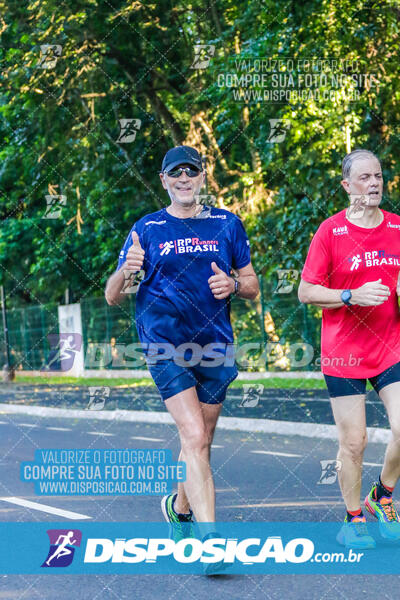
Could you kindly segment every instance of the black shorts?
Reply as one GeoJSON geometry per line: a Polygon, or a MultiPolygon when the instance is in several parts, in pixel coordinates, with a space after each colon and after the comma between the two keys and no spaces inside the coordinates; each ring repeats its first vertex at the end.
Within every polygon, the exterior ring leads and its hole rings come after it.
{"type": "MultiPolygon", "coordinates": [[[[343,378],[324,374],[330,397],[336,397],[354,395],[363,395],[366,391],[367,378],[362,379],[352,378],[343,378]]],[[[377,393],[386,386],[392,383],[400,381],[400,362],[398,362],[385,370],[381,373],[368,379],[377,393]]]]}

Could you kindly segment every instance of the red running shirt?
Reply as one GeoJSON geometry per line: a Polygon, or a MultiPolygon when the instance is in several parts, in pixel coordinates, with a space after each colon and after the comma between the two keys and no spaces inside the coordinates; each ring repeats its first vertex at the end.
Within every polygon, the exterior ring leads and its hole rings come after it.
{"type": "Polygon", "coordinates": [[[368,378],[379,374],[400,360],[400,316],[396,288],[400,267],[400,216],[383,210],[384,219],[380,225],[370,230],[351,223],[345,216],[346,210],[342,210],[323,222],[313,237],[302,273],[302,279],[312,284],[318,284],[333,289],[355,289],[366,283],[382,279],[381,283],[388,286],[390,290],[390,297],[380,306],[345,306],[335,309],[322,309],[321,369],[324,374],[340,377],[357,378],[368,378]]]}

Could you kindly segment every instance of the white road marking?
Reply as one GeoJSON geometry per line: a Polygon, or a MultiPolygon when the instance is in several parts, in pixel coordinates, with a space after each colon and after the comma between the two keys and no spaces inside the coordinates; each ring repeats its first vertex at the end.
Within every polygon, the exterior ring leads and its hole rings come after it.
{"type": "Polygon", "coordinates": [[[224,448],[224,446],[215,444],[212,444],[211,447],[213,449],[217,449],[224,448]]]}
{"type": "Polygon", "coordinates": [[[91,432],[87,432],[88,435],[107,436],[113,436],[116,434],[105,432],[99,432],[93,431],[91,432]]]}
{"type": "Polygon", "coordinates": [[[141,441],[160,442],[164,442],[165,440],[161,438],[156,438],[141,436],[131,436],[131,439],[139,440],[141,441]]]}
{"type": "Polygon", "coordinates": [[[36,424],[26,423],[16,423],[16,426],[27,427],[37,427],[37,425],[36,424]]]}
{"type": "Polygon", "coordinates": [[[73,431],[69,428],[59,427],[46,427],[46,429],[56,431],[73,431]]]}
{"type": "Polygon", "coordinates": [[[379,463],[363,462],[363,465],[367,466],[376,467],[381,467],[384,465],[379,463]]]}
{"type": "Polygon", "coordinates": [[[0,424],[11,424],[3,421],[0,421],[0,424]]]}
{"type": "Polygon", "coordinates": [[[22,498],[12,497],[1,497],[0,500],[35,510],[57,515],[63,517],[73,520],[87,519],[91,519],[92,517],[78,513],[65,510],[57,508],[47,505],[39,503],[26,500],[22,498]]]}
{"type": "Polygon", "coordinates": [[[328,500],[324,499],[320,501],[307,501],[307,500],[295,502],[281,501],[283,502],[259,503],[253,503],[243,504],[224,506],[220,506],[220,508],[274,508],[279,507],[283,508],[288,507],[311,507],[342,506],[344,502],[340,499],[336,500],[328,500]]]}
{"type": "Polygon", "coordinates": [[[300,458],[302,455],[287,453],[285,453],[274,451],[258,450],[254,450],[250,453],[263,454],[285,457],[293,457],[300,458]]]}

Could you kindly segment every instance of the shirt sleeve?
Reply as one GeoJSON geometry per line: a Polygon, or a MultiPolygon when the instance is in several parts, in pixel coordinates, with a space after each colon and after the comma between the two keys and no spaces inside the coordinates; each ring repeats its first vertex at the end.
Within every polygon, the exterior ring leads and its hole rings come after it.
{"type": "Polygon", "coordinates": [[[325,231],[320,226],[312,239],[305,263],[301,275],[302,279],[309,283],[329,287],[329,276],[332,270],[331,267],[331,253],[329,243],[325,231]]]}
{"type": "Polygon", "coordinates": [[[235,269],[240,269],[246,266],[251,262],[250,249],[250,243],[243,225],[241,219],[237,217],[233,220],[232,233],[232,243],[233,247],[232,260],[232,267],[235,269]]]}

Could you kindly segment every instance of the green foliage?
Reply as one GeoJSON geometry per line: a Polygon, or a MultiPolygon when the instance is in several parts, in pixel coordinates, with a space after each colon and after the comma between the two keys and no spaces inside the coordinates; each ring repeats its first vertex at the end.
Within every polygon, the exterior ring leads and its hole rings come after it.
{"type": "Polygon", "coordinates": [[[105,282],[117,263],[118,253],[134,220],[169,203],[157,177],[162,158],[169,146],[187,141],[195,143],[194,131],[210,157],[210,192],[242,217],[250,234],[256,270],[270,279],[277,268],[301,268],[313,232],[323,219],[344,207],[346,199],[340,188],[340,161],[346,151],[345,125],[350,126],[352,147],[369,147],[383,159],[385,179],[395,181],[382,206],[388,210],[398,211],[399,99],[399,9],[394,1],[314,0],[304,3],[268,0],[250,3],[239,0],[141,3],[134,0],[75,0],[71,3],[42,0],[21,3],[16,0],[0,0],[0,12],[2,88],[0,92],[0,221],[0,277],[15,304],[61,301],[68,286],[72,300],[103,294],[105,282]],[[332,58],[358,62],[360,72],[375,74],[380,85],[369,90],[361,87],[359,101],[327,100],[285,103],[255,102],[246,105],[232,99],[231,91],[218,85],[218,74],[230,72],[239,53],[245,58],[332,58]],[[50,186],[68,199],[60,219],[42,219],[50,186]],[[206,70],[191,69],[195,44],[215,44],[215,54],[206,70]],[[141,126],[132,144],[118,144],[120,118],[140,119],[141,126]],[[63,50],[53,69],[39,68],[40,45],[59,44],[63,50]],[[270,117],[286,119],[291,125],[283,143],[268,143],[270,117]],[[79,203],[82,217],[82,236],[78,231],[75,219],[79,203]]]}

